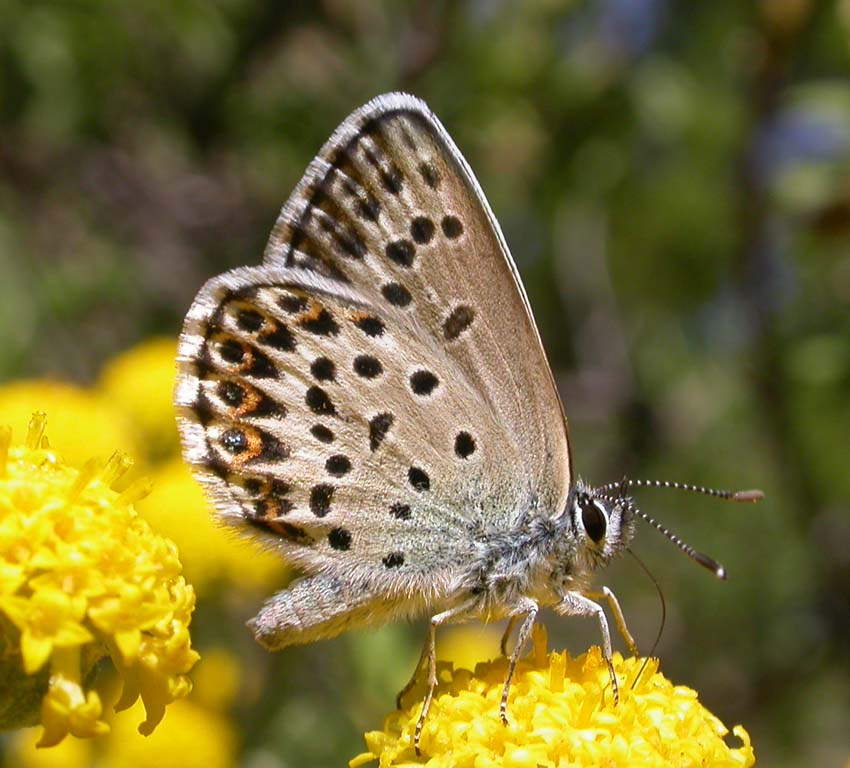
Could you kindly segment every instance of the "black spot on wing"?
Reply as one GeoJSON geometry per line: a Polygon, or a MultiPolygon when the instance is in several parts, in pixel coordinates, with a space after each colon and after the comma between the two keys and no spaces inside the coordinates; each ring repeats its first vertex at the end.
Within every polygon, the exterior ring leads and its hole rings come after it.
{"type": "Polygon", "coordinates": [[[335,379],[336,371],[335,363],[328,358],[323,356],[315,359],[311,364],[311,373],[318,381],[331,381],[335,379]]]}
{"type": "Polygon", "coordinates": [[[426,244],[430,242],[434,236],[435,228],[433,221],[429,218],[425,216],[418,216],[411,221],[410,229],[411,235],[414,241],[419,244],[426,244]]]}
{"type": "Polygon", "coordinates": [[[403,565],[405,559],[403,553],[399,552],[391,552],[381,560],[383,564],[386,568],[395,568],[403,565]]]}
{"type": "Polygon", "coordinates": [[[372,337],[381,337],[386,329],[382,321],[378,318],[370,316],[361,316],[354,320],[355,325],[366,335],[372,337]]]}
{"type": "Polygon", "coordinates": [[[415,256],[416,251],[413,243],[406,239],[401,239],[390,242],[386,247],[385,250],[386,255],[390,260],[399,265],[408,268],[412,266],[415,256]]]}
{"type": "Polygon", "coordinates": [[[250,360],[247,366],[243,369],[246,373],[256,378],[276,378],[278,375],[278,371],[268,356],[257,349],[251,349],[250,360]]]}
{"type": "Polygon", "coordinates": [[[311,487],[309,503],[311,512],[317,517],[321,518],[326,516],[330,512],[331,506],[331,502],[335,489],[333,485],[323,483],[311,487]]]}
{"type": "Polygon", "coordinates": [[[245,356],[245,349],[241,343],[234,339],[226,339],[219,342],[217,346],[218,355],[227,363],[234,364],[238,364],[242,363],[245,356]]]}
{"type": "Polygon", "coordinates": [[[390,514],[397,519],[404,520],[410,519],[411,515],[411,509],[409,505],[397,502],[390,507],[390,514]]]}
{"type": "Polygon", "coordinates": [[[380,361],[372,355],[358,355],[353,362],[353,369],[358,376],[368,379],[373,379],[379,376],[383,371],[383,367],[380,361]]]}
{"type": "Polygon", "coordinates": [[[241,453],[248,449],[248,439],[244,431],[238,428],[230,428],[222,433],[219,441],[223,449],[232,454],[236,455],[241,453]]]}
{"type": "Polygon", "coordinates": [[[456,216],[448,215],[443,218],[441,222],[441,227],[444,235],[449,239],[456,239],[462,235],[464,230],[462,223],[456,216]]]}
{"type": "Polygon", "coordinates": [[[205,344],[197,362],[196,367],[200,378],[207,378],[216,368],[216,363],[230,370],[258,378],[274,378],[278,376],[278,371],[270,359],[256,347],[246,342],[230,337],[218,335],[205,344]],[[210,347],[218,357],[218,362],[211,359],[209,351],[210,347]]]}
{"type": "Polygon", "coordinates": [[[418,169],[421,176],[427,185],[433,189],[436,189],[440,180],[439,174],[435,166],[431,163],[427,162],[419,163],[418,169]]]}
{"type": "Polygon", "coordinates": [[[242,484],[245,491],[249,496],[258,496],[261,492],[263,488],[263,480],[258,477],[249,477],[244,479],[243,484],[242,484]]]}
{"type": "Polygon", "coordinates": [[[408,290],[404,286],[397,282],[390,282],[382,286],[381,291],[386,300],[395,306],[402,307],[408,306],[412,300],[412,296],[408,290]]]}
{"type": "Polygon", "coordinates": [[[263,326],[264,320],[263,316],[255,310],[244,308],[236,311],[236,322],[238,327],[242,330],[248,332],[256,332],[263,326]]]}
{"type": "Polygon", "coordinates": [[[285,406],[258,389],[243,381],[223,379],[218,382],[215,392],[217,396],[229,411],[230,417],[284,417],[287,412],[285,406]]]}
{"type": "Polygon", "coordinates": [[[346,528],[338,527],[331,530],[328,535],[328,542],[333,549],[340,551],[346,551],[350,549],[352,536],[346,528]]]}
{"type": "Polygon", "coordinates": [[[295,339],[292,333],[286,325],[279,323],[275,328],[258,336],[258,341],[264,345],[280,351],[289,352],[294,351],[296,347],[295,339]]]}
{"type": "Polygon", "coordinates": [[[444,336],[447,341],[453,341],[457,338],[472,325],[475,315],[473,308],[467,305],[457,305],[451,312],[445,320],[443,324],[443,330],[444,336]]]}
{"type": "Polygon", "coordinates": [[[329,311],[323,307],[318,312],[314,313],[307,317],[298,319],[298,325],[307,331],[317,335],[326,336],[339,334],[339,326],[329,311]]]}
{"type": "Polygon", "coordinates": [[[326,461],[325,466],[327,472],[333,476],[340,477],[348,473],[352,467],[350,459],[346,456],[341,454],[331,455],[326,461]]]}
{"type": "Polygon", "coordinates": [[[336,410],[333,403],[325,390],[317,386],[311,386],[307,391],[305,395],[305,402],[312,412],[321,415],[336,415],[336,410]]]}
{"type": "Polygon", "coordinates": [[[437,376],[430,371],[422,369],[416,371],[411,375],[409,380],[412,391],[417,395],[422,396],[430,395],[439,384],[439,380],[437,376]]]}
{"type": "Polygon", "coordinates": [[[380,413],[371,418],[369,424],[369,438],[370,450],[373,452],[378,449],[389,431],[394,421],[394,416],[390,413],[380,413]]]}
{"type": "Polygon", "coordinates": [[[278,304],[285,313],[290,314],[296,314],[301,312],[307,307],[307,299],[304,297],[291,294],[283,294],[278,300],[278,304]]]}
{"type": "Polygon", "coordinates": [[[430,489],[430,479],[427,473],[419,467],[411,467],[408,471],[408,479],[411,486],[418,491],[426,491],[430,489]]]}
{"type": "Polygon", "coordinates": [[[229,380],[221,380],[216,389],[218,397],[230,407],[237,408],[242,405],[246,394],[243,386],[236,382],[229,380]]]}
{"type": "Polygon", "coordinates": [[[283,497],[289,494],[291,489],[288,483],[278,478],[271,478],[268,490],[269,495],[275,498],[283,497]]]}
{"type": "Polygon", "coordinates": [[[264,461],[271,462],[278,462],[289,457],[291,453],[290,447],[277,438],[264,430],[260,430],[260,436],[261,444],[259,458],[264,461]]]}
{"type": "Polygon", "coordinates": [[[311,434],[319,441],[326,444],[332,443],[334,439],[334,432],[323,424],[316,424],[310,428],[311,434]]]}
{"type": "Polygon", "coordinates": [[[476,444],[474,439],[470,433],[465,431],[461,431],[456,435],[454,448],[456,455],[460,458],[465,459],[472,455],[476,449],[476,444]]]}
{"type": "Polygon", "coordinates": [[[258,417],[280,417],[285,416],[287,412],[285,407],[264,393],[254,390],[254,396],[249,406],[246,404],[243,408],[239,410],[240,415],[258,417]]]}

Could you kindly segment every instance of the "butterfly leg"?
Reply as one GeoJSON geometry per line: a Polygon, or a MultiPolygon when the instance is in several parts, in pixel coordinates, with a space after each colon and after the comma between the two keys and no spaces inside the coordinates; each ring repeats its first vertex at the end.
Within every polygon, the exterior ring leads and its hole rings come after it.
{"type": "Polygon", "coordinates": [[[513,615],[509,618],[507,626],[501,638],[500,647],[501,655],[506,658],[508,657],[507,647],[512,633],[518,619],[518,615],[513,615]]]}
{"type": "Polygon", "coordinates": [[[526,644],[540,607],[535,601],[529,598],[522,598],[514,613],[511,617],[510,629],[513,622],[524,613],[525,617],[519,629],[516,647],[510,657],[508,671],[500,703],[500,715],[503,725],[508,725],[506,713],[510,687],[516,666],[526,644]]]}
{"type": "Polygon", "coordinates": [[[419,746],[422,729],[431,705],[437,682],[435,637],[437,627],[450,621],[469,616],[478,607],[480,600],[477,596],[461,604],[431,617],[429,623],[429,633],[423,653],[423,658],[427,656],[428,664],[428,689],[421,713],[416,725],[414,735],[414,744],[417,755],[419,752],[419,746]]]}
{"type": "Polygon", "coordinates": [[[612,649],[608,621],[601,606],[585,595],[577,592],[567,592],[562,598],[560,603],[554,608],[559,615],[594,616],[598,620],[602,637],[602,648],[612,685],[613,698],[616,705],[619,701],[619,688],[612,661],[612,649]]]}
{"type": "Polygon", "coordinates": [[[626,624],[625,618],[620,605],[614,593],[605,585],[600,592],[591,592],[587,593],[590,598],[597,600],[604,598],[606,599],[614,615],[618,630],[625,641],[631,653],[635,656],[639,655],[636,644],[626,624]]]}
{"type": "Polygon", "coordinates": [[[396,697],[396,709],[402,709],[403,700],[416,684],[419,678],[419,675],[429,656],[430,644],[430,632],[427,636],[420,655],[411,677],[396,697]]]}

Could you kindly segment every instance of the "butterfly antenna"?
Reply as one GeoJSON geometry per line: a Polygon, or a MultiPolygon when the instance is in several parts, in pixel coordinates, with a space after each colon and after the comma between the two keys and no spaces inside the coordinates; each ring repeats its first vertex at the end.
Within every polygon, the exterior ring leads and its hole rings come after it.
{"type": "Polygon", "coordinates": [[[696,493],[734,502],[753,503],[761,501],[765,496],[761,490],[755,489],[736,491],[708,488],[685,483],[666,481],[625,479],[619,482],[609,484],[599,489],[603,491],[633,487],[645,487],[681,490],[696,493]]]}
{"type": "Polygon", "coordinates": [[[666,622],[666,603],[663,592],[658,581],[643,561],[629,547],[626,551],[631,555],[643,571],[653,583],[658,593],[661,605],[661,619],[657,634],[650,651],[645,657],[640,669],[630,688],[634,690],[650,659],[654,656],[661,639],[666,622]]]}
{"type": "Polygon", "coordinates": [[[709,556],[696,550],[667,528],[631,503],[628,504],[631,511],[656,529],[693,560],[712,572],[718,578],[724,580],[728,577],[724,566],[709,556]]]}
{"type": "Polygon", "coordinates": [[[736,491],[708,488],[685,483],[649,480],[634,480],[625,478],[621,481],[602,486],[597,490],[603,494],[613,491],[617,492],[620,498],[626,501],[632,512],[654,527],[692,559],[712,572],[720,579],[726,579],[727,575],[724,567],[714,559],[694,549],[675,534],[650,516],[639,509],[625,497],[626,490],[631,487],[644,487],[674,489],[696,493],[734,502],[753,503],[760,501],[764,498],[763,491],[755,489],[736,491]]]}

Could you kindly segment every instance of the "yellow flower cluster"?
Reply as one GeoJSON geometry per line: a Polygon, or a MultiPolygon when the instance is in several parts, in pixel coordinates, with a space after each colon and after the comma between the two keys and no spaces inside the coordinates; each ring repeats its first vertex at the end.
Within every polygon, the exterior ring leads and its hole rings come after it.
{"type": "Polygon", "coordinates": [[[174,541],[179,550],[186,578],[200,594],[225,585],[264,593],[284,583],[286,567],[281,558],[274,553],[263,551],[218,525],[202,490],[180,458],[173,401],[173,392],[176,373],[176,342],[169,338],[153,338],[117,356],[106,365],[95,388],[83,388],[60,382],[40,380],[17,381],[0,386],[0,423],[25,423],[36,406],[50,414],[50,434],[70,464],[79,466],[92,455],[108,455],[117,448],[139,459],[139,473],[151,477],[156,495],[140,502],[136,509],[160,533],[174,541]]]}
{"type": "Polygon", "coordinates": [[[210,586],[234,585],[239,590],[253,590],[259,593],[284,583],[285,563],[279,555],[258,549],[257,545],[246,539],[238,538],[232,531],[222,528],[209,505],[203,490],[182,461],[176,458],[154,469],[152,475],[157,493],[138,504],[139,512],[161,533],[171,538],[178,544],[187,577],[199,592],[211,592],[210,586]],[[180,514],[174,514],[174,510],[180,510],[180,514]]]}
{"type": "Polygon", "coordinates": [[[192,687],[186,675],[199,656],[191,647],[188,627],[195,601],[194,591],[184,580],[174,543],[156,534],[133,508],[133,503],[149,492],[149,482],[137,481],[118,494],[112,487],[132,464],[124,454],[114,454],[104,467],[91,460],[79,471],[66,464],[44,437],[45,415],[35,414],[24,445],[12,446],[10,428],[0,430],[0,637],[4,680],[12,694],[2,712],[4,728],[33,723],[32,698],[41,693],[40,720],[44,727],[39,746],[53,746],[67,735],[90,736],[108,731],[99,694],[88,687],[88,678],[99,658],[108,655],[123,679],[123,692],[115,709],[125,709],[141,697],[148,715],[139,730],[149,734],[161,719],[167,703],[186,695],[192,687]]]}
{"type": "Polygon", "coordinates": [[[167,716],[151,736],[141,736],[133,726],[143,714],[141,705],[137,703],[128,711],[127,716],[116,717],[111,724],[111,732],[108,737],[95,740],[67,739],[52,749],[46,750],[35,749],[35,739],[31,731],[22,731],[11,745],[8,754],[8,764],[20,768],[123,768],[230,768],[237,764],[235,756],[237,745],[233,727],[226,716],[195,703],[190,699],[182,699],[169,706],[167,716]]]}
{"type": "MultiPolygon", "coordinates": [[[[134,725],[144,715],[142,702],[138,702],[119,716],[114,716],[107,710],[103,715],[110,723],[111,732],[105,737],[96,739],[67,739],[51,749],[36,749],[35,729],[20,730],[7,743],[6,764],[20,768],[117,768],[127,766],[134,768],[231,768],[237,764],[238,741],[235,726],[227,712],[238,694],[242,673],[239,663],[229,652],[220,648],[205,650],[202,660],[192,671],[193,685],[191,696],[175,702],[169,706],[165,717],[150,736],[141,736],[134,725]]],[[[102,674],[103,681],[98,686],[105,700],[115,696],[113,689],[121,685],[115,674],[102,674]]]]}
{"type": "Polygon", "coordinates": [[[440,683],[422,733],[420,756],[413,747],[414,730],[421,710],[421,699],[411,707],[394,712],[385,719],[384,730],[366,733],[367,751],[350,760],[350,768],[357,768],[378,759],[380,768],[426,765],[430,768],[524,768],[581,766],[680,767],[747,768],[756,762],[748,733],[739,725],[732,730],[743,745],[732,748],[723,740],[729,729],[699,703],[696,692],[684,686],[675,686],[657,671],[658,661],[650,660],[641,674],[641,659],[625,659],[615,653],[614,666],[620,685],[620,702],[612,702],[608,669],[598,647],[573,660],[566,652],[547,654],[545,629],[535,627],[531,656],[517,666],[508,707],[509,724],[503,727],[498,712],[508,662],[503,659],[477,665],[474,673],[442,664],[440,683]]]}

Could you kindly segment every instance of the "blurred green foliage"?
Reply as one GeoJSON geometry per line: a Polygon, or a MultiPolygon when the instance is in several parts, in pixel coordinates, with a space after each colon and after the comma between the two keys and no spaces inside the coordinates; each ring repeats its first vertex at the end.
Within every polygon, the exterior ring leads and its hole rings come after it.
{"type": "MultiPolygon", "coordinates": [[[[2,0],[0,12],[0,377],[48,376],[90,382],[106,359],[153,333],[176,336],[191,298],[206,278],[232,266],[257,263],[277,211],[322,142],[348,112],[378,93],[404,88],[428,100],[474,168],[502,224],[527,287],[569,415],[577,469],[592,482],[644,476],[737,487],[762,486],[768,495],[762,506],[739,508],[671,494],[640,494],[643,507],[728,565],[730,582],[717,584],[648,529],[634,546],[663,585],[669,617],[657,651],[670,678],[693,686],[726,724],[744,723],[763,765],[839,765],[850,755],[850,553],[850,2],[802,0],[690,3],[659,0],[488,2],[142,0],[138,2],[2,0]]],[[[420,628],[391,627],[269,657],[254,649],[241,623],[253,606],[203,602],[195,628],[199,647],[226,640],[253,665],[236,709],[245,766],[338,765],[361,748],[361,731],[376,726],[415,661],[420,628]]],[[[628,558],[603,577],[618,593],[642,649],[651,647],[661,613],[653,587],[628,558]]],[[[548,621],[555,640],[579,651],[598,637],[583,621],[548,621]]]]}

